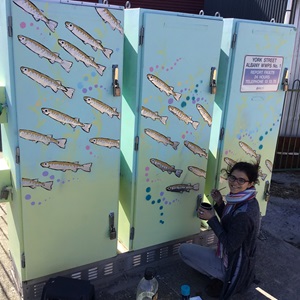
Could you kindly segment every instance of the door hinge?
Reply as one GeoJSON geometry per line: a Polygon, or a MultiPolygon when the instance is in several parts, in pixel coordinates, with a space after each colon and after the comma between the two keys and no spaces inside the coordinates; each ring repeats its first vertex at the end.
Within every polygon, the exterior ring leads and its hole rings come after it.
{"type": "Polygon", "coordinates": [[[234,48],[236,43],[237,38],[237,34],[235,32],[232,37],[231,48],[234,48]]]}
{"type": "Polygon", "coordinates": [[[16,149],[16,155],[15,160],[16,158],[16,164],[20,164],[20,149],[18,146],[16,149]]]}
{"type": "Polygon", "coordinates": [[[8,24],[8,29],[7,27],[8,32],[8,36],[11,37],[13,36],[13,32],[12,21],[12,16],[8,16],[8,20],[7,18],[8,24]]]}
{"type": "Polygon", "coordinates": [[[224,127],[223,127],[220,129],[219,140],[223,140],[224,136],[224,130],[225,132],[224,127]]]}
{"type": "Polygon", "coordinates": [[[135,139],[134,146],[134,150],[137,151],[138,151],[139,145],[139,136],[136,136],[135,139]]]}
{"type": "Polygon", "coordinates": [[[24,268],[25,268],[26,264],[25,263],[25,255],[24,251],[21,255],[21,267],[24,268]]]}
{"type": "Polygon", "coordinates": [[[143,45],[144,37],[144,28],[143,25],[140,29],[139,40],[139,45],[143,45]]]}
{"type": "Polygon", "coordinates": [[[130,229],[130,240],[133,240],[134,238],[135,229],[136,228],[132,227],[130,229]]]}

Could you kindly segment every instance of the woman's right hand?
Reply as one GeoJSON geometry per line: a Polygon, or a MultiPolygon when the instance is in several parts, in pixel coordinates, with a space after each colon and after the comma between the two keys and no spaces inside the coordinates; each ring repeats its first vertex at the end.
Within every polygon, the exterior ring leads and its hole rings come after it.
{"type": "Polygon", "coordinates": [[[210,194],[212,198],[217,204],[218,206],[222,204],[223,202],[223,198],[219,190],[217,189],[212,189],[211,194],[210,194]]]}

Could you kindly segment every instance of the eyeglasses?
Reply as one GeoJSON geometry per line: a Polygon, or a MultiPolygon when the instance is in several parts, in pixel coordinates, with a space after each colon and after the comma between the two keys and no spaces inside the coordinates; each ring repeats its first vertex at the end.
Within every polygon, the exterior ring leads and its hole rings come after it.
{"type": "Polygon", "coordinates": [[[243,179],[245,178],[238,178],[233,175],[229,175],[228,178],[228,179],[230,182],[234,182],[237,181],[238,183],[238,184],[242,185],[246,183],[247,182],[251,182],[248,180],[243,179]]]}

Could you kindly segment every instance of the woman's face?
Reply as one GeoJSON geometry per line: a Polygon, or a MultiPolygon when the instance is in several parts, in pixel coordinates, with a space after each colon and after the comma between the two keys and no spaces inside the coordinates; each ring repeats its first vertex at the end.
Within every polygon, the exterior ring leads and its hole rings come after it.
{"type": "Polygon", "coordinates": [[[235,194],[241,192],[245,190],[253,185],[253,182],[249,182],[249,178],[247,176],[245,172],[241,171],[236,169],[236,170],[233,171],[229,177],[228,175],[228,182],[229,188],[231,193],[235,194]],[[245,181],[244,183],[242,182],[245,181]]]}

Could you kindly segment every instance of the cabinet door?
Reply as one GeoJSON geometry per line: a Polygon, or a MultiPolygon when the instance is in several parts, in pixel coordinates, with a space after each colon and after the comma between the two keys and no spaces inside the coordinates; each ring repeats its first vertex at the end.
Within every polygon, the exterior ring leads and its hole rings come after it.
{"type": "Polygon", "coordinates": [[[210,136],[211,118],[215,94],[211,94],[210,85],[211,69],[217,67],[219,59],[222,25],[222,21],[218,19],[172,14],[157,14],[149,12],[143,15],[144,39],[141,56],[142,60],[139,102],[139,116],[138,127],[139,145],[136,159],[135,208],[134,222],[135,234],[133,242],[134,249],[140,248],[165,242],[199,232],[200,222],[196,215],[196,201],[197,195],[203,193],[208,155],[208,147],[210,136]]]}
{"type": "Polygon", "coordinates": [[[115,83],[121,85],[122,81],[123,43],[123,10],[110,5],[109,11],[106,6],[63,4],[58,2],[28,1],[15,1],[12,5],[13,21],[13,42],[16,100],[16,107],[20,153],[21,195],[24,248],[26,263],[26,280],[31,279],[104,259],[117,254],[116,237],[109,232],[113,227],[109,215],[114,214],[115,223],[117,219],[120,161],[120,130],[121,96],[114,96],[112,87],[113,79],[115,83]]]}
{"type": "MultiPolygon", "coordinates": [[[[219,159],[220,169],[225,169],[236,161],[246,160],[252,162],[260,161],[261,168],[259,174],[260,185],[256,185],[262,213],[265,213],[266,205],[264,191],[271,179],[273,162],[283,106],[284,96],[282,81],[285,76],[285,69],[290,67],[295,36],[295,31],[294,27],[275,24],[267,24],[241,21],[235,23],[236,43],[231,55],[228,59],[231,61],[227,85],[227,93],[225,97],[224,117],[223,121],[224,133],[219,159]]],[[[220,176],[220,185],[228,185],[224,179],[220,176]]],[[[228,192],[228,188],[224,193],[228,192]]]]}

